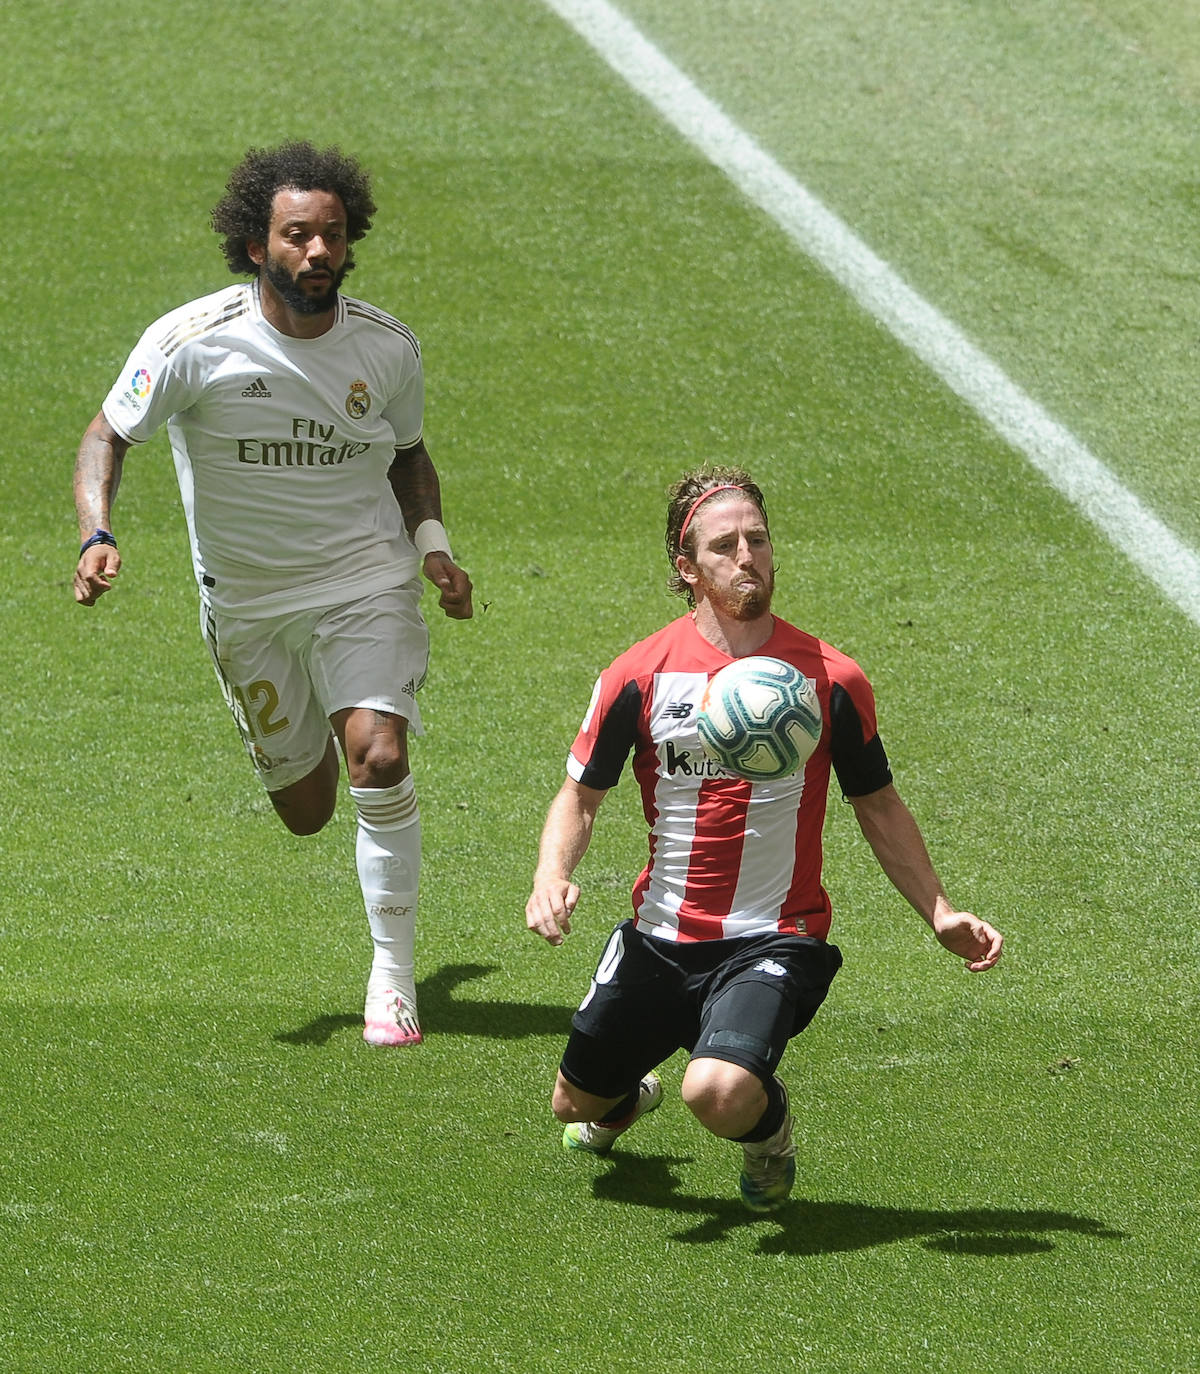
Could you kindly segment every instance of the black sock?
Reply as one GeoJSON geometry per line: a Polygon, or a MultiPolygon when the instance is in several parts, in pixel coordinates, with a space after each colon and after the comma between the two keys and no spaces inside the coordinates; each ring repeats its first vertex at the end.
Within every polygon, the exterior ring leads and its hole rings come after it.
{"type": "Polygon", "coordinates": [[[759,1143],[768,1139],[777,1132],[783,1123],[786,1113],[785,1098],[782,1086],[773,1075],[770,1080],[765,1081],[763,1085],[767,1095],[767,1106],[757,1124],[743,1136],[735,1138],[736,1143],[748,1144],[759,1143]]]}
{"type": "Polygon", "coordinates": [[[594,1123],[601,1126],[609,1126],[620,1123],[630,1115],[637,1108],[640,1092],[640,1081],[638,1086],[629,1094],[607,1111],[603,1119],[594,1123]]]}

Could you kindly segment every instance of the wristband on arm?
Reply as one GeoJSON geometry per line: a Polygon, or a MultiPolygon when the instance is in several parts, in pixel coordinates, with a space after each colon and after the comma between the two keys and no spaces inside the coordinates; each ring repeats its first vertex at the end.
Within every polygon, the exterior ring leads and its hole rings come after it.
{"type": "Polygon", "coordinates": [[[89,549],[97,545],[104,545],[116,548],[117,543],[114,537],[109,531],[102,529],[97,529],[90,537],[83,542],[80,548],[80,557],[89,549]]]}
{"type": "Polygon", "coordinates": [[[412,537],[414,546],[423,559],[426,554],[433,552],[441,552],[453,559],[446,530],[440,521],[428,518],[419,524],[412,537]]]}

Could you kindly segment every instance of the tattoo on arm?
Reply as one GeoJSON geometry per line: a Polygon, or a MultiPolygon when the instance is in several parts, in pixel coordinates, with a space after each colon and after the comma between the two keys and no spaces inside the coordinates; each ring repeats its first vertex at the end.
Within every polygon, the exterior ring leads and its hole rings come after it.
{"type": "Polygon", "coordinates": [[[81,538],[85,538],[98,527],[107,527],[111,513],[111,507],[119,485],[124,457],[129,445],[97,417],[88,428],[79,446],[74,473],[74,497],[81,538]]]}
{"type": "Polygon", "coordinates": [[[388,473],[389,481],[401,510],[406,528],[410,536],[425,519],[442,520],[439,482],[435,468],[422,441],[410,449],[398,450],[388,473]]]}

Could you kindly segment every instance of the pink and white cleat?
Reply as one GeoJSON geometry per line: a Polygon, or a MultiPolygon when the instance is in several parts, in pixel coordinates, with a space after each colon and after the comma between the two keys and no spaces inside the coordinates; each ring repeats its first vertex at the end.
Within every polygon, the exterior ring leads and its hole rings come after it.
{"type": "Polygon", "coordinates": [[[421,1044],[423,1039],[414,1003],[409,1002],[397,989],[387,987],[368,995],[365,1009],[363,1038],[366,1043],[383,1047],[405,1047],[421,1044]]]}

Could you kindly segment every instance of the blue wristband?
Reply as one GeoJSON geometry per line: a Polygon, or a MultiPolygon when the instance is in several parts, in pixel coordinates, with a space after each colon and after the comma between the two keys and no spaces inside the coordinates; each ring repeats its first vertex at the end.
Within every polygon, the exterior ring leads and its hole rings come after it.
{"type": "Polygon", "coordinates": [[[105,545],[116,548],[117,544],[113,535],[108,530],[98,529],[81,545],[80,556],[91,547],[98,545],[105,545]]]}

